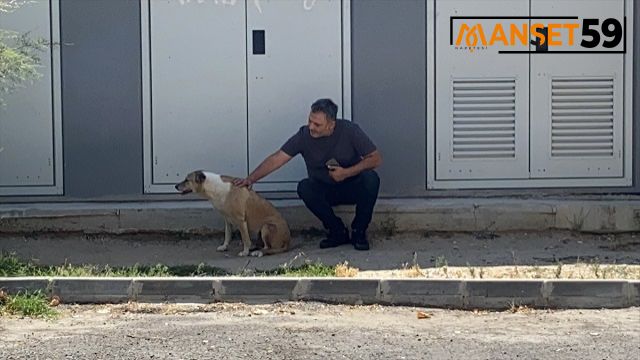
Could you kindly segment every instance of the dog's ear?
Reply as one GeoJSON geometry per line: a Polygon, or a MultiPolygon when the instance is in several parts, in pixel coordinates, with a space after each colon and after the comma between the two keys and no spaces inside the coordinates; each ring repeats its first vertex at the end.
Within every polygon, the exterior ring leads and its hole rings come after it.
{"type": "Polygon", "coordinates": [[[201,171],[197,171],[195,175],[195,177],[196,183],[201,184],[206,180],[206,175],[201,171]]]}

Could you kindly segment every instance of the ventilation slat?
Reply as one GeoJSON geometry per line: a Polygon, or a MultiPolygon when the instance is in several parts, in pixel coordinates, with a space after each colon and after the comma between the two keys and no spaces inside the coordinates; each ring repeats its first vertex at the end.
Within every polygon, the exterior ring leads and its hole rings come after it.
{"type": "Polygon", "coordinates": [[[454,139],[461,138],[479,138],[477,139],[486,138],[505,138],[514,139],[512,131],[495,131],[491,132],[477,131],[473,132],[469,131],[470,132],[459,132],[454,135],[454,139]]]}
{"type": "Polygon", "coordinates": [[[507,97],[503,98],[494,98],[478,97],[474,97],[468,96],[470,97],[462,97],[457,99],[453,101],[454,106],[459,105],[474,104],[478,104],[482,105],[487,104],[512,104],[514,100],[507,97]]]}
{"type": "Polygon", "coordinates": [[[590,117],[578,116],[564,116],[560,117],[557,117],[555,123],[600,123],[598,122],[610,123],[612,118],[610,117],[604,117],[594,116],[590,117]]]}
{"type": "Polygon", "coordinates": [[[478,98],[499,99],[501,100],[515,97],[515,91],[502,91],[486,90],[484,91],[454,91],[454,104],[457,99],[472,98],[478,98]]]}
{"type": "Polygon", "coordinates": [[[585,157],[583,156],[590,157],[603,157],[601,156],[609,157],[613,156],[613,151],[583,150],[578,151],[570,150],[572,151],[564,150],[555,150],[553,156],[556,157],[585,157]]]}
{"type": "Polygon", "coordinates": [[[454,108],[453,106],[454,111],[462,112],[463,111],[477,112],[482,111],[491,111],[491,112],[495,111],[514,114],[515,108],[513,104],[514,103],[496,104],[454,104],[454,108]]]}
{"type": "Polygon", "coordinates": [[[484,118],[473,118],[475,119],[456,120],[453,125],[489,125],[493,124],[498,125],[513,124],[513,119],[509,119],[509,118],[502,120],[503,119],[487,120],[484,118]]]}
{"type": "Polygon", "coordinates": [[[510,110],[501,111],[497,110],[481,110],[480,109],[473,111],[453,111],[454,120],[460,118],[476,118],[493,117],[497,117],[506,118],[504,117],[513,118],[515,117],[514,111],[510,110]]]}
{"type": "Polygon", "coordinates": [[[590,137],[564,137],[560,139],[562,139],[562,143],[568,144],[577,143],[592,143],[596,144],[603,143],[608,143],[613,144],[612,139],[611,139],[607,136],[592,136],[590,137]]]}
{"type": "Polygon", "coordinates": [[[559,96],[554,99],[554,103],[558,104],[563,103],[611,103],[611,98],[607,96],[559,96]]]}
{"type": "Polygon", "coordinates": [[[579,91],[572,89],[559,89],[552,91],[552,96],[564,97],[569,96],[578,96],[587,97],[594,96],[592,97],[613,96],[613,90],[591,89],[583,89],[579,91]]]}
{"type": "Polygon", "coordinates": [[[498,139],[492,138],[494,139],[457,139],[453,141],[454,144],[467,145],[473,145],[494,144],[514,144],[516,143],[512,140],[508,139],[498,139]]]}
{"type": "Polygon", "coordinates": [[[594,102],[585,102],[584,104],[574,103],[557,103],[553,105],[552,110],[569,110],[586,109],[609,110],[613,111],[613,102],[604,102],[600,103],[594,102]]]}
{"type": "Polygon", "coordinates": [[[583,116],[587,117],[594,116],[613,116],[613,109],[596,109],[589,111],[585,109],[578,109],[574,110],[562,110],[552,111],[552,116],[560,117],[565,116],[583,116]]]}
{"type": "Polygon", "coordinates": [[[608,123],[596,124],[590,124],[588,125],[576,123],[574,124],[569,124],[557,123],[552,126],[552,130],[578,130],[583,129],[588,130],[605,129],[603,130],[613,129],[613,125],[608,123]]]}

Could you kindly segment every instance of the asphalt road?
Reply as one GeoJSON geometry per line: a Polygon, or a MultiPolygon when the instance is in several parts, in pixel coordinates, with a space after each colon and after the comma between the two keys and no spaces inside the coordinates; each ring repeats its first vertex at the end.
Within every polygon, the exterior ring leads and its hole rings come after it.
{"type": "Polygon", "coordinates": [[[53,320],[40,320],[0,317],[0,359],[323,359],[637,359],[640,352],[640,308],[616,310],[580,310],[558,311],[521,309],[515,312],[472,312],[400,307],[326,305],[317,303],[286,303],[270,305],[220,304],[200,305],[141,305],[63,306],[61,318],[53,320]],[[418,319],[418,311],[424,312],[426,318],[418,319]]]}

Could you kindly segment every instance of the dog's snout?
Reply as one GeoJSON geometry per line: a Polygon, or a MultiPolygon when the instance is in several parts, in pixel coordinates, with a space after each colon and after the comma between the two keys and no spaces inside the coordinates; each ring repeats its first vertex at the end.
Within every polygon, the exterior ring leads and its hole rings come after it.
{"type": "Polygon", "coordinates": [[[179,187],[180,184],[176,184],[175,187],[175,189],[179,191],[180,190],[179,187]]]}

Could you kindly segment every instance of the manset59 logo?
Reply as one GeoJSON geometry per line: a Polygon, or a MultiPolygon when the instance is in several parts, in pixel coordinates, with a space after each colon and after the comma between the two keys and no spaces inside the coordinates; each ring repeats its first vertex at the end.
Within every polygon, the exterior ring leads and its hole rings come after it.
{"type": "Polygon", "coordinates": [[[502,46],[498,53],[544,53],[548,54],[559,53],[626,53],[626,17],[621,19],[611,18],[600,19],[596,18],[562,17],[547,16],[543,17],[490,17],[476,16],[474,17],[450,17],[450,45],[457,49],[473,51],[478,50],[485,50],[493,46],[502,46]],[[534,47],[527,50],[518,50],[530,44],[534,47]],[[499,20],[490,24],[485,20],[499,20]]]}

